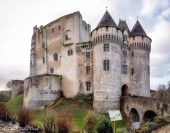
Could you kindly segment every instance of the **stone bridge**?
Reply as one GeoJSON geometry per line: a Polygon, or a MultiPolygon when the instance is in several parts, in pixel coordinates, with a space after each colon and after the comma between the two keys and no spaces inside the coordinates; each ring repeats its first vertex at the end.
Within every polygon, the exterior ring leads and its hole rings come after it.
{"type": "Polygon", "coordinates": [[[131,122],[141,122],[151,120],[156,116],[166,116],[170,115],[170,103],[163,101],[162,101],[155,99],[146,97],[132,96],[122,96],[121,99],[121,110],[123,114],[127,119],[128,117],[131,122]]]}

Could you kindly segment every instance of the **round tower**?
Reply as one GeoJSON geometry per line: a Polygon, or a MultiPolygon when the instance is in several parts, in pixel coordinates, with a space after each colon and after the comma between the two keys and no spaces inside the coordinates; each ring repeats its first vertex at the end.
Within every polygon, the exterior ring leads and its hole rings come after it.
{"type": "Polygon", "coordinates": [[[130,76],[130,82],[129,86],[130,90],[129,89],[131,95],[135,95],[139,96],[150,97],[150,58],[151,44],[151,40],[147,35],[141,25],[138,20],[137,21],[132,30],[129,37],[129,52],[130,72],[129,70],[130,76]]]}
{"type": "Polygon", "coordinates": [[[93,78],[94,98],[93,107],[96,111],[105,113],[109,110],[119,109],[120,108],[120,104],[121,86],[121,44],[123,40],[122,32],[119,29],[114,21],[110,15],[108,11],[107,10],[98,25],[92,32],[93,53],[93,78]]]}
{"type": "Polygon", "coordinates": [[[36,33],[37,27],[36,25],[33,29],[33,33],[31,42],[31,46],[30,59],[30,76],[35,76],[36,68],[36,56],[35,52],[36,46],[36,33]]]}

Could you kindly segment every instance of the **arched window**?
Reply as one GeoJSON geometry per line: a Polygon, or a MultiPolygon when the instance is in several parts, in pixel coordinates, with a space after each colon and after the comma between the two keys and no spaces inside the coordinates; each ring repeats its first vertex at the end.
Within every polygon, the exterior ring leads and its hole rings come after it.
{"type": "Polygon", "coordinates": [[[58,54],[56,53],[54,53],[53,57],[55,61],[58,61],[58,54]]]}
{"type": "Polygon", "coordinates": [[[68,51],[68,56],[69,56],[73,55],[73,51],[74,50],[70,49],[68,51]]]}

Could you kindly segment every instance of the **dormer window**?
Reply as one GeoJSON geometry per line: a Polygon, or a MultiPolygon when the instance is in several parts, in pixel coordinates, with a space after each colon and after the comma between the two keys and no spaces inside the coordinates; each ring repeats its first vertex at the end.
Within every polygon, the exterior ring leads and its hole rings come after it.
{"type": "Polygon", "coordinates": [[[108,31],[108,25],[106,28],[106,31],[108,31]]]}

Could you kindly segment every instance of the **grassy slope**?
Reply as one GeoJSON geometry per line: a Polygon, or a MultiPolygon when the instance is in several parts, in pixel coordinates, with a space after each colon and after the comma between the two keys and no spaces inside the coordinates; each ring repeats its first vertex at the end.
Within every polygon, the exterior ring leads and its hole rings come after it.
{"type": "Polygon", "coordinates": [[[21,95],[18,95],[7,102],[5,103],[7,107],[7,108],[12,115],[17,116],[18,112],[19,113],[21,106],[22,108],[23,100],[23,94],[19,94],[21,95]]]}
{"type": "Polygon", "coordinates": [[[84,119],[86,114],[89,110],[92,110],[92,106],[87,104],[77,102],[77,101],[70,99],[65,99],[64,98],[60,99],[52,108],[58,113],[62,113],[60,114],[64,113],[69,115],[73,120],[74,128],[81,129],[84,123],[84,119]]]}

